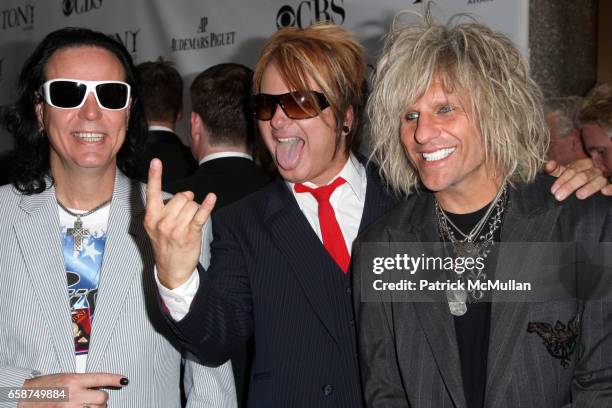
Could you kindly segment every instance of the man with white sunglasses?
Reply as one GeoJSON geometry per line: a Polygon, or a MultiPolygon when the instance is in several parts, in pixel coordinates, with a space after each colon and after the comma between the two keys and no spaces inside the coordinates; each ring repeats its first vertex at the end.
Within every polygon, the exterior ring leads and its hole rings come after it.
{"type": "MultiPolygon", "coordinates": [[[[68,28],[49,33],[25,63],[19,79],[19,100],[6,116],[7,129],[15,136],[16,161],[10,185],[0,189],[0,364],[0,406],[36,407],[45,402],[54,407],[180,407],[180,353],[170,337],[156,308],[155,284],[152,276],[153,254],[143,226],[144,196],[142,185],[128,177],[136,171],[146,127],[131,58],[122,45],[104,34],[83,29],[68,28]]],[[[187,407],[234,407],[236,400],[230,364],[214,369],[188,361],[186,374],[187,407]]]]}

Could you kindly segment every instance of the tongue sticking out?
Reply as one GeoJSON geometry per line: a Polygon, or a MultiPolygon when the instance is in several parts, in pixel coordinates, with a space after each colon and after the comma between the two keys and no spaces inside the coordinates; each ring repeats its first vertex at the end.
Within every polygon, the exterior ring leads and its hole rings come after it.
{"type": "Polygon", "coordinates": [[[286,142],[278,142],[276,149],[276,160],[278,164],[282,169],[287,170],[292,170],[297,167],[299,160],[301,151],[304,145],[304,141],[296,138],[286,142]]]}

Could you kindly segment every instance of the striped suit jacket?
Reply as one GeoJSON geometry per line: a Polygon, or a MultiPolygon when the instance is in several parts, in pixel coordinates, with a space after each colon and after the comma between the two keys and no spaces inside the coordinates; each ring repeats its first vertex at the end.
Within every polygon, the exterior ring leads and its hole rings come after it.
{"type": "MultiPolygon", "coordinates": [[[[87,361],[87,372],[107,372],[121,374],[129,378],[130,384],[122,389],[109,391],[109,407],[152,407],[167,408],[180,406],[180,374],[181,354],[168,331],[156,306],[157,295],[153,272],[153,253],[143,226],[144,208],[143,187],[117,170],[108,223],[107,238],[101,270],[95,317],[92,325],[91,344],[87,361]]],[[[72,335],[66,272],[60,238],[59,214],[53,186],[40,194],[22,195],[8,185],[0,189],[0,387],[18,387],[33,374],[69,373],[75,371],[75,353],[72,335]]],[[[188,362],[188,373],[193,373],[188,392],[188,407],[235,407],[235,395],[231,367],[227,365],[215,369],[188,362]]],[[[6,402],[0,402],[0,406],[13,406],[6,402]]]]}
{"type": "MultiPolygon", "coordinates": [[[[533,184],[521,184],[510,190],[509,205],[502,226],[502,242],[565,242],[592,243],[607,266],[602,281],[607,298],[583,302],[569,297],[552,302],[492,302],[484,408],[600,408],[612,406],[612,299],[609,292],[612,270],[612,199],[598,195],[584,201],[572,197],[562,203],[556,202],[549,192],[554,178],[540,175],[533,184]],[[566,368],[547,351],[546,343],[538,334],[527,331],[530,322],[545,322],[555,326],[556,322],[566,325],[578,316],[579,337],[566,368]]],[[[426,193],[412,196],[372,225],[356,242],[353,260],[355,310],[358,328],[358,343],[366,407],[466,408],[459,355],[453,319],[445,301],[428,302],[390,301],[362,302],[367,274],[372,275],[372,243],[414,243],[439,241],[433,195],[426,193]]],[[[520,257],[510,251],[508,258],[500,256],[494,278],[505,279],[533,273],[531,266],[542,256],[537,245],[530,245],[520,257]]],[[[576,274],[586,269],[562,269],[576,274]]]]}

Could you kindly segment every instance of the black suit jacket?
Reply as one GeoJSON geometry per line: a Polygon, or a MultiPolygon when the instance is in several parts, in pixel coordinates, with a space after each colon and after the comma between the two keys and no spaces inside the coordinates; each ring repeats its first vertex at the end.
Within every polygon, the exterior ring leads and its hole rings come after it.
{"type": "MultiPolygon", "coordinates": [[[[362,403],[355,339],[355,329],[351,300],[350,280],[338,267],[328,253],[304,216],[284,180],[278,178],[264,189],[219,211],[212,217],[214,238],[211,248],[212,258],[208,270],[200,269],[200,286],[187,316],[178,323],[170,322],[173,329],[186,348],[207,364],[220,364],[226,361],[254,334],[255,355],[250,384],[249,407],[335,407],[358,408],[362,403]]],[[[368,181],[361,228],[369,224],[385,212],[394,203],[372,170],[368,170],[368,181]]]]}
{"type": "MultiPolygon", "coordinates": [[[[549,192],[554,178],[540,174],[532,184],[519,183],[509,191],[509,202],[501,230],[501,242],[511,246],[501,247],[494,279],[534,282],[533,292],[526,292],[521,302],[516,293],[508,292],[504,300],[493,297],[484,408],[540,407],[545,408],[591,407],[596,408],[612,406],[612,306],[610,294],[612,259],[612,199],[598,195],[583,201],[571,197],[559,204],[549,192]],[[607,302],[576,296],[575,287],[565,286],[560,293],[570,288],[567,297],[552,297],[555,301],[534,302],[533,296],[560,283],[544,274],[557,271],[571,283],[597,281],[582,264],[571,261],[576,252],[561,253],[547,269],[539,267],[552,259],[540,243],[576,243],[594,250],[592,255],[603,257],[608,269],[604,270],[598,285],[601,294],[608,294],[607,302]],[[528,332],[529,322],[565,326],[577,317],[579,337],[566,367],[546,349],[555,338],[542,339],[536,332],[528,332]],[[529,241],[519,252],[510,245],[529,241]],[[589,299],[584,303],[576,298],[589,299]]],[[[421,243],[440,242],[432,193],[422,193],[410,197],[376,222],[355,241],[353,257],[354,299],[359,336],[359,350],[365,402],[368,407],[445,407],[466,408],[462,382],[460,359],[453,320],[443,291],[429,302],[410,302],[411,292],[393,291],[371,293],[373,244],[381,250],[394,247],[390,243],[412,243],[410,247],[397,245],[387,253],[374,256],[392,256],[400,248],[418,256],[421,243]]],[[[415,279],[431,278],[422,270],[415,279]]],[[[375,279],[394,272],[384,272],[375,279]]],[[[443,282],[447,276],[437,278],[443,282]]]]}
{"type": "Polygon", "coordinates": [[[181,180],[168,184],[165,190],[173,194],[188,190],[194,192],[196,202],[201,202],[210,191],[217,195],[216,210],[242,198],[247,195],[260,189],[270,182],[268,175],[250,159],[239,157],[225,157],[208,161],[200,165],[193,174],[181,180]]]}
{"type": "Polygon", "coordinates": [[[175,133],[161,130],[149,130],[144,150],[142,167],[140,175],[140,181],[147,183],[148,170],[150,161],[156,157],[160,159],[163,165],[162,182],[163,187],[172,182],[188,176],[196,169],[197,163],[194,159],[188,147],[183,144],[175,133]]]}

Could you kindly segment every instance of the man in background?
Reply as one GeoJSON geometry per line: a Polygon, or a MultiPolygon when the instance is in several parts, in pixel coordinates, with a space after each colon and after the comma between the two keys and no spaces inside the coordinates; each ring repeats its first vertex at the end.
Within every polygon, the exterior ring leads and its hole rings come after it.
{"type": "Polygon", "coordinates": [[[181,141],[175,130],[176,123],[182,118],[182,108],[183,82],[181,76],[171,63],[160,58],[160,60],[141,63],[137,66],[142,82],[142,99],[149,128],[142,164],[141,181],[145,181],[149,162],[152,158],[157,157],[163,162],[165,171],[162,182],[164,186],[168,183],[185,177],[192,173],[197,166],[188,149],[181,141]]]}
{"type": "MultiPolygon", "coordinates": [[[[213,66],[199,74],[194,80],[190,88],[192,109],[190,121],[191,125],[190,146],[194,158],[199,161],[199,166],[191,176],[165,186],[167,191],[173,193],[184,191],[193,191],[196,202],[201,202],[210,191],[218,195],[216,208],[220,208],[262,188],[269,182],[268,176],[254,161],[250,153],[253,136],[253,120],[250,106],[250,96],[253,71],[241,64],[227,63],[213,66]]],[[[232,363],[238,399],[241,406],[245,406],[247,394],[252,350],[252,341],[232,356],[232,363]]]]}
{"type": "Polygon", "coordinates": [[[589,94],[579,113],[578,120],[581,126],[582,139],[586,150],[591,157],[595,166],[600,169],[609,180],[612,180],[612,84],[608,83],[604,83],[595,87],[589,94]]]}
{"type": "Polygon", "coordinates": [[[580,135],[580,130],[575,121],[582,102],[582,98],[575,96],[548,99],[545,104],[545,115],[550,134],[550,142],[547,154],[548,158],[556,161],[562,165],[567,165],[576,160],[588,157],[583,147],[580,135]]]}
{"type": "Polygon", "coordinates": [[[193,174],[182,180],[168,184],[166,188],[167,192],[193,191],[197,202],[201,202],[210,191],[217,195],[217,209],[260,189],[269,182],[268,176],[254,161],[250,153],[253,137],[253,120],[250,108],[250,95],[253,70],[239,64],[227,63],[213,66],[199,74],[194,80],[190,88],[192,108],[190,120],[191,127],[190,146],[193,157],[199,162],[199,166],[193,174]]]}

